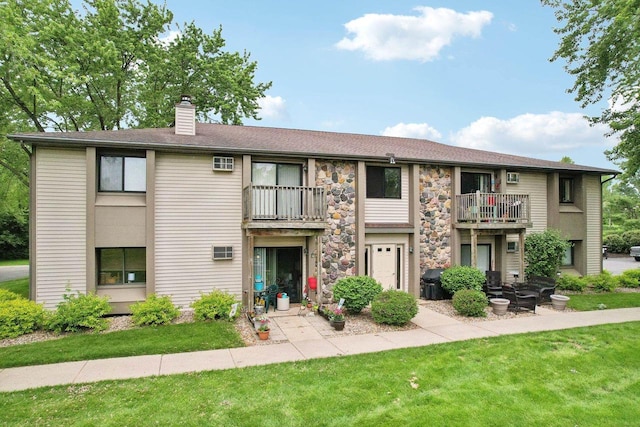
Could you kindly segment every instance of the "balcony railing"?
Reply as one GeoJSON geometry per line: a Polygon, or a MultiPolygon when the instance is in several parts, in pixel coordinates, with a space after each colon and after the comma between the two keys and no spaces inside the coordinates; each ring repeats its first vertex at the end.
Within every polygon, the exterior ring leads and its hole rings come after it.
{"type": "Polygon", "coordinates": [[[498,222],[523,223],[529,223],[531,218],[530,199],[528,194],[513,194],[485,193],[475,192],[477,193],[465,194],[456,196],[457,216],[457,222],[489,222],[494,223],[498,222]]]}
{"type": "Polygon", "coordinates": [[[288,221],[326,221],[326,208],[325,189],[321,187],[281,186],[255,185],[251,184],[243,190],[243,219],[251,221],[273,220],[288,221]]]}

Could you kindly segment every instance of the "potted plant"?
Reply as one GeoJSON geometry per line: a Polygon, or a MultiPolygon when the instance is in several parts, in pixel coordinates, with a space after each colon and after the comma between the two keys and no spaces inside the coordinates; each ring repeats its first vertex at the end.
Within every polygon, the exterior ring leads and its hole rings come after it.
{"type": "Polygon", "coordinates": [[[257,331],[260,340],[267,340],[269,336],[270,328],[268,322],[264,324],[260,325],[257,331]]]}
{"type": "Polygon", "coordinates": [[[344,329],[345,321],[344,310],[341,308],[335,308],[331,311],[330,316],[330,321],[335,330],[339,331],[344,329]]]}
{"type": "Polygon", "coordinates": [[[266,325],[268,327],[270,322],[269,318],[264,314],[257,316],[254,319],[254,326],[256,330],[260,330],[260,328],[266,325]]]}

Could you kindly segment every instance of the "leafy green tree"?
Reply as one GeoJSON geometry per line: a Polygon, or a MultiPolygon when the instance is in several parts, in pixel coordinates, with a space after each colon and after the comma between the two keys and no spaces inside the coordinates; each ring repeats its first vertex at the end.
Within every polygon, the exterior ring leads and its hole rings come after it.
{"type": "Polygon", "coordinates": [[[640,68],[637,63],[640,56],[640,0],[612,0],[590,1],[560,0],[542,0],[542,4],[554,8],[556,17],[562,26],[554,30],[562,38],[559,46],[553,56],[552,61],[563,59],[566,63],[565,68],[575,79],[573,87],[569,90],[583,107],[599,103],[604,96],[610,99],[610,105],[599,116],[590,118],[593,123],[602,123],[608,125],[611,130],[610,134],[617,134],[621,140],[617,146],[606,152],[609,159],[621,165],[627,174],[635,175],[640,168],[640,79],[640,68]]]}
{"type": "MultiPolygon", "coordinates": [[[[110,130],[131,127],[165,127],[173,124],[173,108],[182,93],[192,94],[200,119],[240,125],[244,117],[258,118],[258,101],[272,83],[254,83],[257,64],[251,61],[249,55],[225,52],[221,27],[208,35],[191,23],[183,26],[179,35],[172,42],[161,39],[171,27],[173,15],[166,7],[149,2],[143,4],[138,0],[83,0],[83,13],[73,11],[69,0],[4,0],[0,6],[0,105],[14,131],[65,131],[110,130]]],[[[13,166],[18,163],[4,155],[10,151],[2,150],[0,164],[16,175],[21,175],[13,166]]],[[[0,143],[6,146],[4,138],[0,143]]]]}
{"type": "Polygon", "coordinates": [[[524,251],[526,265],[525,270],[525,275],[527,278],[533,275],[548,277],[555,277],[562,263],[566,250],[570,248],[571,243],[563,237],[558,230],[548,229],[543,232],[532,233],[526,236],[525,240],[524,251]]]}

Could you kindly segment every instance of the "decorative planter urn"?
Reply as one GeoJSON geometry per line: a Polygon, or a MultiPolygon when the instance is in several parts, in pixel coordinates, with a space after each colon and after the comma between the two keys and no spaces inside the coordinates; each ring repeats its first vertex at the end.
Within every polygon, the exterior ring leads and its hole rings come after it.
{"type": "Polygon", "coordinates": [[[552,306],[555,310],[559,310],[561,311],[565,309],[566,305],[570,298],[568,296],[553,294],[549,297],[551,298],[552,306]]]}
{"type": "Polygon", "coordinates": [[[331,322],[333,326],[336,331],[342,331],[344,328],[345,324],[345,320],[338,321],[334,320],[331,321],[331,322]]]}
{"type": "Polygon", "coordinates": [[[493,311],[493,313],[500,316],[501,315],[505,315],[507,312],[508,307],[510,302],[508,299],[502,298],[491,298],[490,301],[493,311]]]}

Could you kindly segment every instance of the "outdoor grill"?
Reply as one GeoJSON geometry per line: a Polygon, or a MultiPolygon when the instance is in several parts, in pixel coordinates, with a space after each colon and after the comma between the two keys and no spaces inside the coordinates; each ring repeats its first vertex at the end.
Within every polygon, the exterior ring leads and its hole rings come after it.
{"type": "Polygon", "coordinates": [[[434,300],[438,300],[445,299],[446,294],[441,285],[441,273],[445,270],[441,268],[437,268],[435,269],[427,269],[422,275],[420,284],[421,286],[421,297],[424,299],[434,300]]]}

